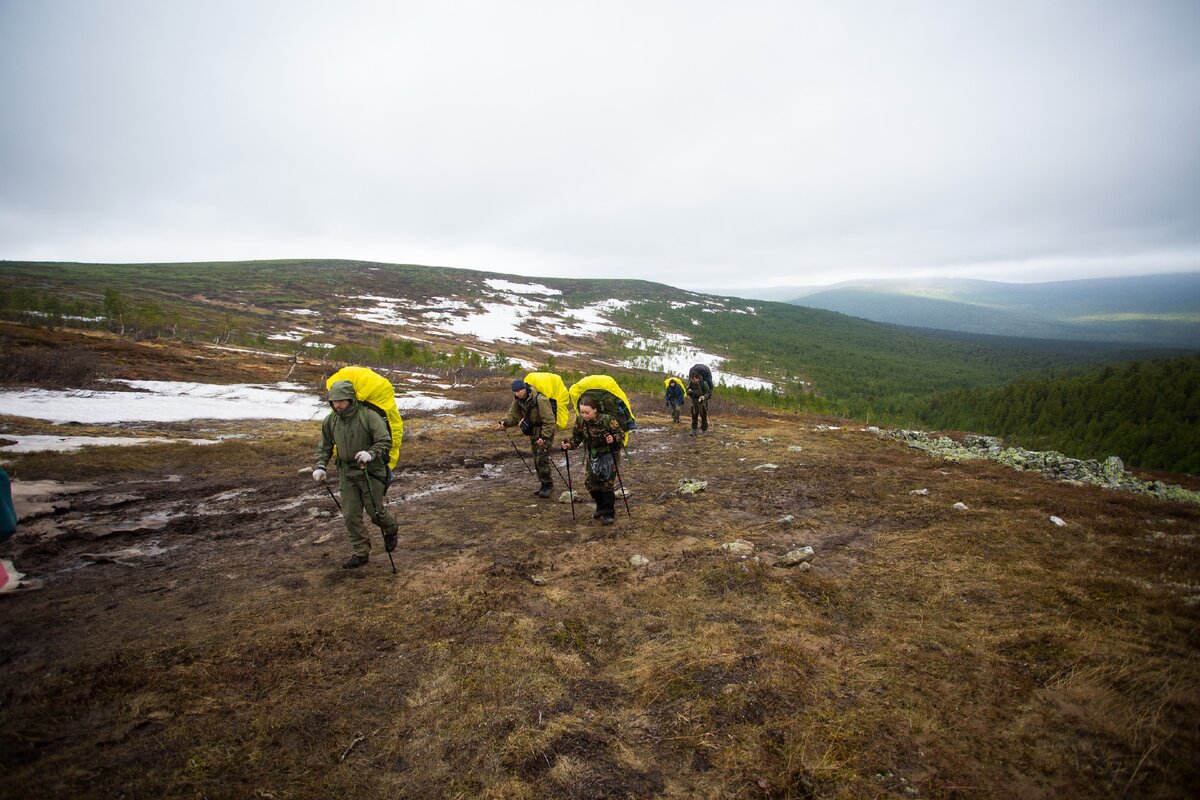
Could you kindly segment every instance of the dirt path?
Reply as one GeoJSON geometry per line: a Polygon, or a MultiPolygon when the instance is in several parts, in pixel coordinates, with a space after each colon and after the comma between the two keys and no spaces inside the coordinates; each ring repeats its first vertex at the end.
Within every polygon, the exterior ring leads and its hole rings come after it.
{"type": "Polygon", "coordinates": [[[164,463],[111,474],[69,498],[71,508],[31,524],[6,548],[45,588],[0,601],[0,764],[9,796],[198,797],[1186,797],[1198,786],[1200,510],[1136,496],[1057,484],[988,463],[948,464],[857,429],[820,430],[802,417],[721,419],[710,435],[693,439],[660,415],[646,414],[622,476],[631,496],[611,529],[592,521],[590,503],[575,508],[531,496],[535,484],[506,440],[478,419],[445,416],[412,421],[390,505],[402,522],[395,577],[379,549],[362,571],[339,570],[348,546],[329,497],[295,472],[307,462],[306,428],[281,445],[234,443],[199,466],[164,448],[164,463]],[[809,571],[771,566],[783,553],[807,544],[818,554],[809,571]],[[707,490],[687,498],[674,491],[682,477],[709,481],[707,490]],[[720,548],[737,538],[756,546],[746,558],[720,548]]]}

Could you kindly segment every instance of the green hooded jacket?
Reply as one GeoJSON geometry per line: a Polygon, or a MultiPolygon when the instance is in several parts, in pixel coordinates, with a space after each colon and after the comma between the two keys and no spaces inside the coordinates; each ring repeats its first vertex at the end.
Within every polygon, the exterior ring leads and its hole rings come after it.
{"type": "Polygon", "coordinates": [[[338,470],[341,476],[351,479],[364,478],[364,472],[353,459],[359,451],[368,451],[374,458],[367,464],[366,473],[377,479],[384,480],[387,472],[387,460],[391,445],[391,436],[386,422],[378,414],[358,403],[352,383],[348,381],[336,381],[330,389],[329,398],[331,404],[337,400],[350,400],[350,405],[343,411],[332,410],[322,422],[320,441],[316,451],[318,467],[324,468],[332,456],[336,444],[338,470]]]}

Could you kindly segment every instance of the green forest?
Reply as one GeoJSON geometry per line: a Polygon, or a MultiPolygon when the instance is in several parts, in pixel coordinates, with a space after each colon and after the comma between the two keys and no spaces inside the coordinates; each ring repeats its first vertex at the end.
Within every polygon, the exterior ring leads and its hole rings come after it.
{"type": "Polygon", "coordinates": [[[1101,458],[1117,454],[1129,465],[1200,475],[1200,356],[1133,362],[1059,376],[1020,380],[998,390],[973,389],[944,392],[930,398],[917,416],[925,425],[942,430],[968,430],[998,435],[1030,449],[1052,449],[1079,458],[1101,458]]]}

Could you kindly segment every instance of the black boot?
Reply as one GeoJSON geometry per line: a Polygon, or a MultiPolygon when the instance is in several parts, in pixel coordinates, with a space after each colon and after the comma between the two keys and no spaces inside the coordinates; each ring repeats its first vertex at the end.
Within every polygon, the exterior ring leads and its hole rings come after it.
{"type": "Polygon", "coordinates": [[[369,557],[355,554],[342,563],[342,568],[347,569],[354,569],[366,565],[369,561],[369,557]]]}
{"type": "Polygon", "coordinates": [[[603,502],[602,497],[602,493],[594,490],[589,490],[589,493],[593,499],[596,505],[593,515],[593,519],[599,519],[602,515],[602,508],[603,502]]]}
{"type": "Polygon", "coordinates": [[[602,525],[612,525],[615,521],[615,507],[616,497],[615,492],[612,491],[600,492],[602,497],[601,518],[602,525]]]}
{"type": "Polygon", "coordinates": [[[551,495],[553,488],[553,482],[542,482],[539,489],[534,492],[535,495],[540,498],[546,498],[551,495]]]}

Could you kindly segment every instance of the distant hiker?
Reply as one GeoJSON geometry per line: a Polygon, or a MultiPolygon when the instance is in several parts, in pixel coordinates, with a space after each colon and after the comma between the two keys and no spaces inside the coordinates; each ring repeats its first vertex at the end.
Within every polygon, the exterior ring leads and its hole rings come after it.
{"type": "Polygon", "coordinates": [[[519,425],[522,434],[529,436],[537,475],[540,485],[534,493],[539,498],[548,498],[554,488],[549,454],[556,423],[556,413],[547,397],[520,378],[512,382],[513,401],[505,418],[497,422],[501,429],[519,425]]]}
{"type": "Polygon", "coordinates": [[[380,415],[368,409],[357,399],[353,384],[347,380],[333,382],[328,393],[332,410],[322,422],[320,441],[316,451],[317,466],[311,475],[320,484],[327,480],[326,465],[336,449],[342,512],[353,554],[342,564],[343,568],[358,568],[368,563],[371,546],[362,522],[362,514],[365,509],[372,520],[382,531],[385,549],[389,553],[396,548],[398,528],[397,521],[384,505],[384,494],[387,475],[387,459],[392,443],[388,425],[380,415]]]}
{"type": "Polygon", "coordinates": [[[685,388],[682,381],[675,377],[671,377],[665,380],[666,387],[664,400],[671,413],[673,423],[680,423],[680,409],[684,403],[685,395],[685,388]]]}
{"type": "Polygon", "coordinates": [[[701,371],[694,368],[689,374],[689,383],[686,392],[691,401],[691,435],[695,437],[699,420],[700,432],[707,432],[708,426],[708,401],[712,398],[713,388],[710,377],[706,377],[701,371]]]}
{"type": "Polygon", "coordinates": [[[604,525],[613,525],[615,514],[615,501],[616,461],[623,443],[624,433],[617,419],[599,410],[599,402],[593,397],[584,394],[578,401],[578,414],[570,438],[562,441],[563,451],[574,449],[581,444],[587,444],[586,486],[596,503],[593,519],[599,518],[604,525]]]}

